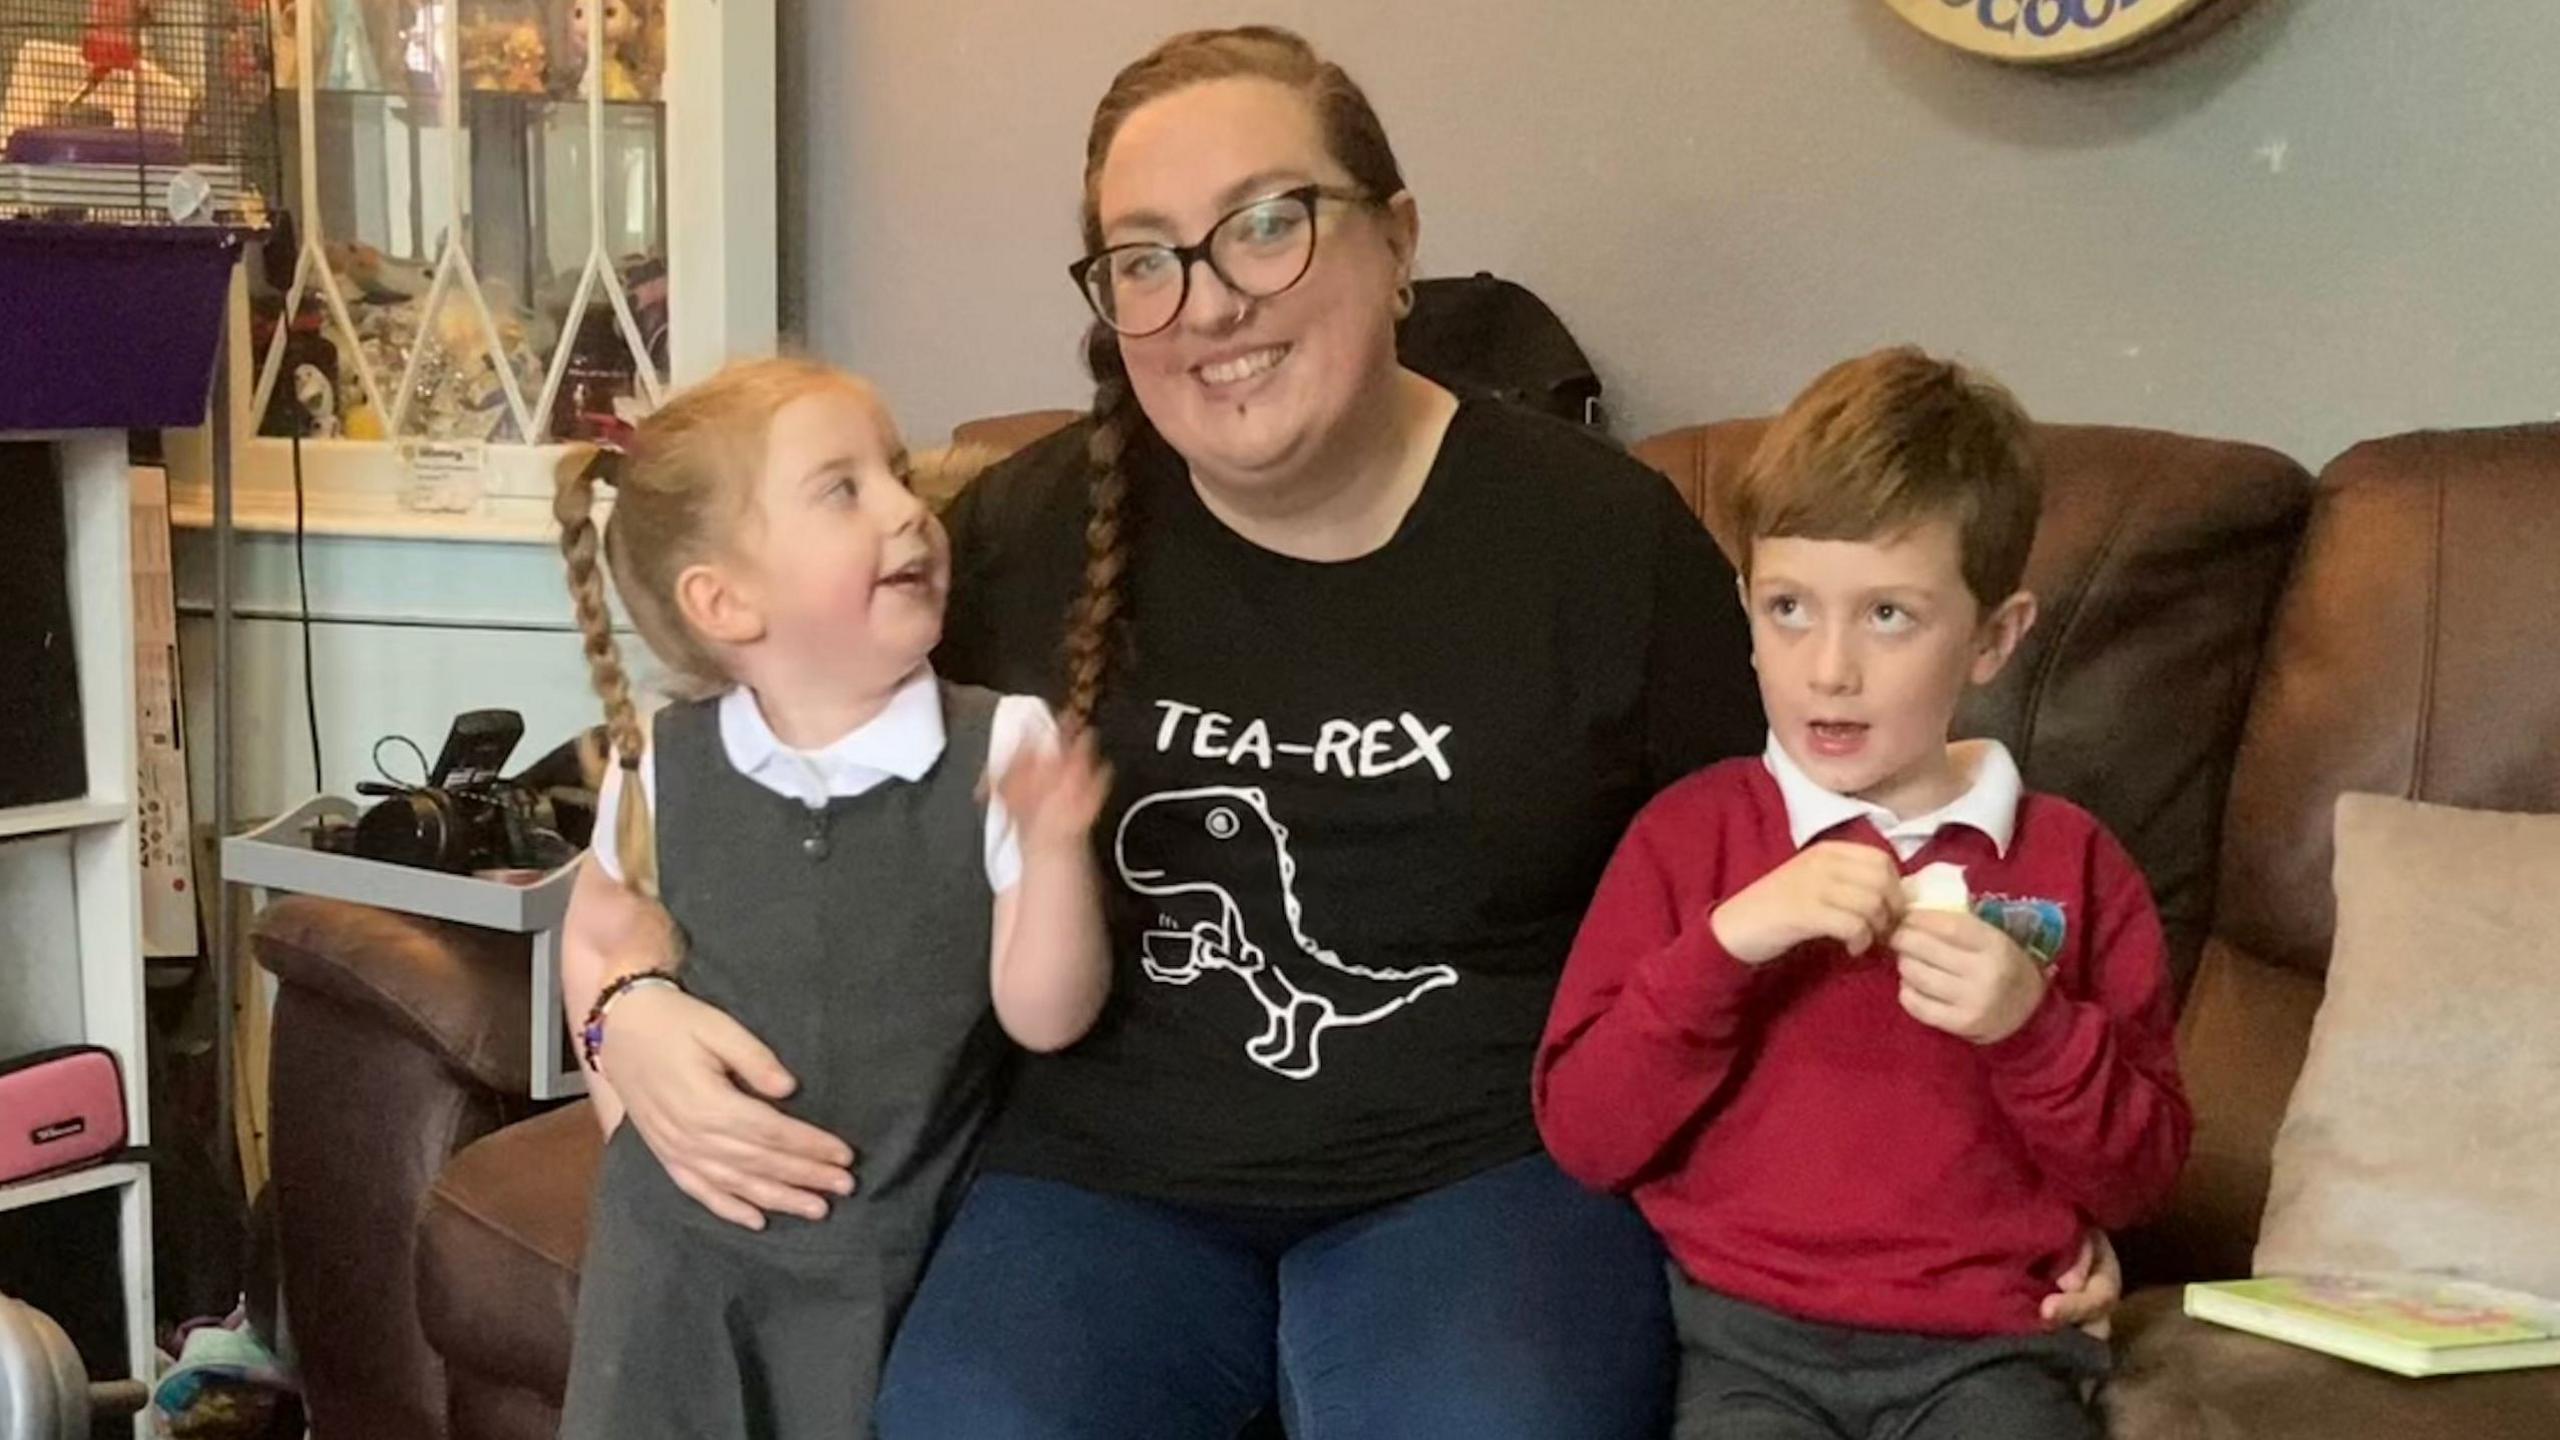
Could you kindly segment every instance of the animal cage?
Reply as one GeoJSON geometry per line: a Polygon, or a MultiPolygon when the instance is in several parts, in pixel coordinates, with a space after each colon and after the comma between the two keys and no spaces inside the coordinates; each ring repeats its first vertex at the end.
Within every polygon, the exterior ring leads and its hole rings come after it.
{"type": "Polygon", "coordinates": [[[143,226],[202,224],[249,229],[264,228],[279,172],[270,0],[0,0],[0,220],[143,226]]]}

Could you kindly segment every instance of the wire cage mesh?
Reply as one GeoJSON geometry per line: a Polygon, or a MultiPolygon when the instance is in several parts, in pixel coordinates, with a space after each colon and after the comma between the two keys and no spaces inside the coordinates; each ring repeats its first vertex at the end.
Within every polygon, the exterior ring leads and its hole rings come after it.
{"type": "Polygon", "coordinates": [[[263,229],[280,184],[270,0],[0,0],[0,220],[63,221],[131,226],[202,224],[263,229]]]}

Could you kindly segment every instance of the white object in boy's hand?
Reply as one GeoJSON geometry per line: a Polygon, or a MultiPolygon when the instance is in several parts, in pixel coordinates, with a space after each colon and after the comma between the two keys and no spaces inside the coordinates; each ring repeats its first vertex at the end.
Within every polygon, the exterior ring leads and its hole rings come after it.
{"type": "Polygon", "coordinates": [[[1934,911],[1957,914],[1971,913],[1971,898],[1963,867],[1949,862],[1935,862],[1902,879],[1902,889],[1907,909],[1915,911],[1934,911]]]}

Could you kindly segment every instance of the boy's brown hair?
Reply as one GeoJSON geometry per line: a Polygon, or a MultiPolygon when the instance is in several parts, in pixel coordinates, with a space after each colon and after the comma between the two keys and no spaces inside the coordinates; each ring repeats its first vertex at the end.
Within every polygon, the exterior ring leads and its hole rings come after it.
{"type": "Polygon", "coordinates": [[[1776,420],[1751,457],[1729,502],[1729,514],[1748,576],[1750,548],[1762,538],[1884,541],[1934,519],[1954,523],[1967,587],[1986,612],[2018,590],[2037,526],[2041,501],[2041,473],[2030,439],[2030,422],[2011,394],[1990,378],[1908,346],[1881,350],[1834,366],[1808,386],[1776,420]]]}

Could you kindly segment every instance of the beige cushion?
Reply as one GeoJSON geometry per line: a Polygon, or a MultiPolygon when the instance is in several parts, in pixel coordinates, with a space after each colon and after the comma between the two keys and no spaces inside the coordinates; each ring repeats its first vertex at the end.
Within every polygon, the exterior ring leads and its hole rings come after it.
{"type": "Polygon", "coordinates": [[[2560,982],[2560,815],[2500,815],[2348,793],[2336,808],[2337,939],[2308,1057],[2276,1141],[2271,1189],[2254,1264],[2260,1274],[2332,1270],[2449,1272],[2560,1298],[2560,982]]]}

